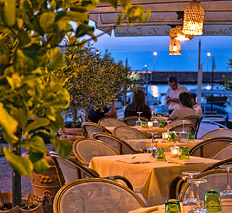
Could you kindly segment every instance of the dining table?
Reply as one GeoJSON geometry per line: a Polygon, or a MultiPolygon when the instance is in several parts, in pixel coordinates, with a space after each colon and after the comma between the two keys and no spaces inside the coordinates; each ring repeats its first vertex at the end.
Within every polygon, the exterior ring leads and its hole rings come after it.
{"type": "Polygon", "coordinates": [[[158,161],[155,159],[150,157],[150,153],[141,153],[143,154],[138,154],[118,155],[110,156],[92,157],[90,164],[90,168],[98,172],[100,176],[104,177],[109,176],[120,175],[126,177],[131,183],[133,187],[134,191],[138,192],[142,194],[147,203],[147,206],[151,206],[163,204],[167,198],[169,194],[169,190],[172,182],[176,177],[180,175],[185,171],[201,171],[219,161],[218,160],[191,156],[189,160],[180,160],[176,158],[170,157],[170,153],[166,153],[166,161],[158,161]]]}
{"type": "MultiPolygon", "coordinates": [[[[170,142],[166,139],[156,138],[155,140],[154,138],[154,143],[152,145],[152,139],[135,139],[125,140],[129,145],[133,147],[133,148],[138,150],[139,149],[145,150],[149,147],[154,146],[154,145],[158,147],[156,148],[165,148],[165,151],[168,152],[170,147],[174,145],[174,142],[170,142]]],[[[181,141],[176,141],[175,145],[181,147],[188,147],[189,150],[196,145],[202,141],[203,140],[194,139],[196,140],[186,140],[179,142],[181,141]]]]}

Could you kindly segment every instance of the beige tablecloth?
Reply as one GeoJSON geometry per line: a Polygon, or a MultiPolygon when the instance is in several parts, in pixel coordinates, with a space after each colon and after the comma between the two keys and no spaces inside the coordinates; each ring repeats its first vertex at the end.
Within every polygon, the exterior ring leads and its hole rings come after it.
{"type": "Polygon", "coordinates": [[[172,181],[176,176],[180,175],[184,171],[200,171],[213,164],[219,161],[217,160],[194,157],[190,158],[192,164],[181,165],[176,163],[160,162],[156,161],[155,159],[149,158],[150,154],[144,153],[146,154],[123,155],[96,157],[92,158],[90,163],[90,167],[96,171],[102,176],[109,176],[120,175],[126,177],[132,184],[135,191],[142,193],[147,202],[148,206],[158,205],[163,204],[165,200],[169,194],[169,189],[172,181]],[[195,164],[192,162],[195,161],[195,164]]]}
{"type": "MultiPolygon", "coordinates": [[[[141,149],[145,150],[149,147],[151,147],[152,143],[151,144],[152,140],[150,139],[135,139],[131,140],[127,140],[125,141],[135,149],[141,149]]],[[[157,141],[157,147],[163,147],[168,153],[170,146],[173,146],[174,143],[173,142],[169,142],[166,140],[159,139],[155,139],[155,146],[157,141]]],[[[177,141],[176,144],[177,146],[182,147],[180,146],[185,146],[189,148],[189,150],[194,146],[202,141],[203,140],[195,140],[193,141],[186,141],[185,143],[181,143],[177,141]]]]}

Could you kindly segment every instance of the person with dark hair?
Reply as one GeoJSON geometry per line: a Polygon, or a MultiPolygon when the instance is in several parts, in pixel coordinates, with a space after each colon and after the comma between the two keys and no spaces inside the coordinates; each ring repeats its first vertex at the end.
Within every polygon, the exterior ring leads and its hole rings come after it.
{"type": "Polygon", "coordinates": [[[202,115],[202,109],[200,105],[196,103],[196,97],[195,93],[189,92],[191,99],[193,107],[193,108],[195,111],[196,115],[200,117],[201,119],[202,115]]]}
{"type": "Polygon", "coordinates": [[[88,113],[88,118],[91,122],[98,123],[99,120],[104,117],[110,117],[117,118],[117,112],[115,107],[113,103],[111,103],[110,106],[110,108],[107,106],[102,109],[94,110],[93,106],[92,108],[91,106],[88,113]]]}
{"type": "Polygon", "coordinates": [[[188,116],[191,116],[196,115],[195,112],[195,111],[192,107],[192,103],[190,95],[188,92],[182,92],[184,93],[180,93],[179,98],[180,103],[180,107],[176,109],[170,114],[169,119],[172,120],[181,120],[188,116]]]}
{"type": "Polygon", "coordinates": [[[133,116],[138,116],[138,113],[136,112],[142,112],[141,115],[141,116],[146,118],[149,119],[151,118],[151,112],[150,107],[146,104],[145,99],[145,94],[142,90],[138,90],[140,91],[135,92],[133,96],[132,103],[127,106],[124,112],[124,117],[133,116]]]}
{"type": "Polygon", "coordinates": [[[180,93],[187,92],[187,88],[183,86],[182,86],[178,83],[177,78],[172,76],[173,77],[170,77],[168,81],[169,81],[169,87],[166,93],[165,100],[166,102],[164,103],[168,106],[169,110],[169,114],[171,114],[173,110],[174,110],[180,107],[179,98],[180,93]]]}

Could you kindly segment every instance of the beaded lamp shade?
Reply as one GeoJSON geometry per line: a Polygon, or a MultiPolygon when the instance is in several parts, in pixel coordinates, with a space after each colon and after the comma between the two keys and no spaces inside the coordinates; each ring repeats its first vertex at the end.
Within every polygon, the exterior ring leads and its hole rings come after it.
{"type": "Polygon", "coordinates": [[[202,35],[203,33],[204,12],[204,10],[200,3],[195,0],[194,0],[188,4],[184,11],[183,31],[184,34],[195,35],[202,35]]]}
{"type": "Polygon", "coordinates": [[[169,55],[181,55],[181,45],[180,40],[172,39],[169,41],[169,55]]]}
{"type": "Polygon", "coordinates": [[[177,26],[175,27],[170,29],[169,34],[172,39],[174,39],[182,41],[194,39],[192,38],[195,36],[191,35],[187,35],[182,32],[182,26],[177,26]]]}

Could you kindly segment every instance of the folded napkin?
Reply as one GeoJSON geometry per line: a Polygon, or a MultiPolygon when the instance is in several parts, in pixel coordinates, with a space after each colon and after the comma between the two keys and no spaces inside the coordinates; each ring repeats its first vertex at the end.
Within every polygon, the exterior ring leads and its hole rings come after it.
{"type": "Polygon", "coordinates": [[[128,212],[130,213],[148,213],[153,212],[158,210],[158,207],[156,206],[153,207],[141,208],[131,211],[128,212]]]}
{"type": "Polygon", "coordinates": [[[188,160],[181,160],[177,158],[175,158],[169,157],[171,158],[167,158],[167,162],[172,163],[180,164],[183,165],[194,164],[205,163],[203,161],[195,160],[190,160],[192,159],[188,160]]]}
{"type": "Polygon", "coordinates": [[[141,158],[133,156],[131,157],[129,157],[121,159],[116,160],[116,161],[130,164],[137,164],[146,163],[150,163],[151,161],[149,159],[141,158]]]}

